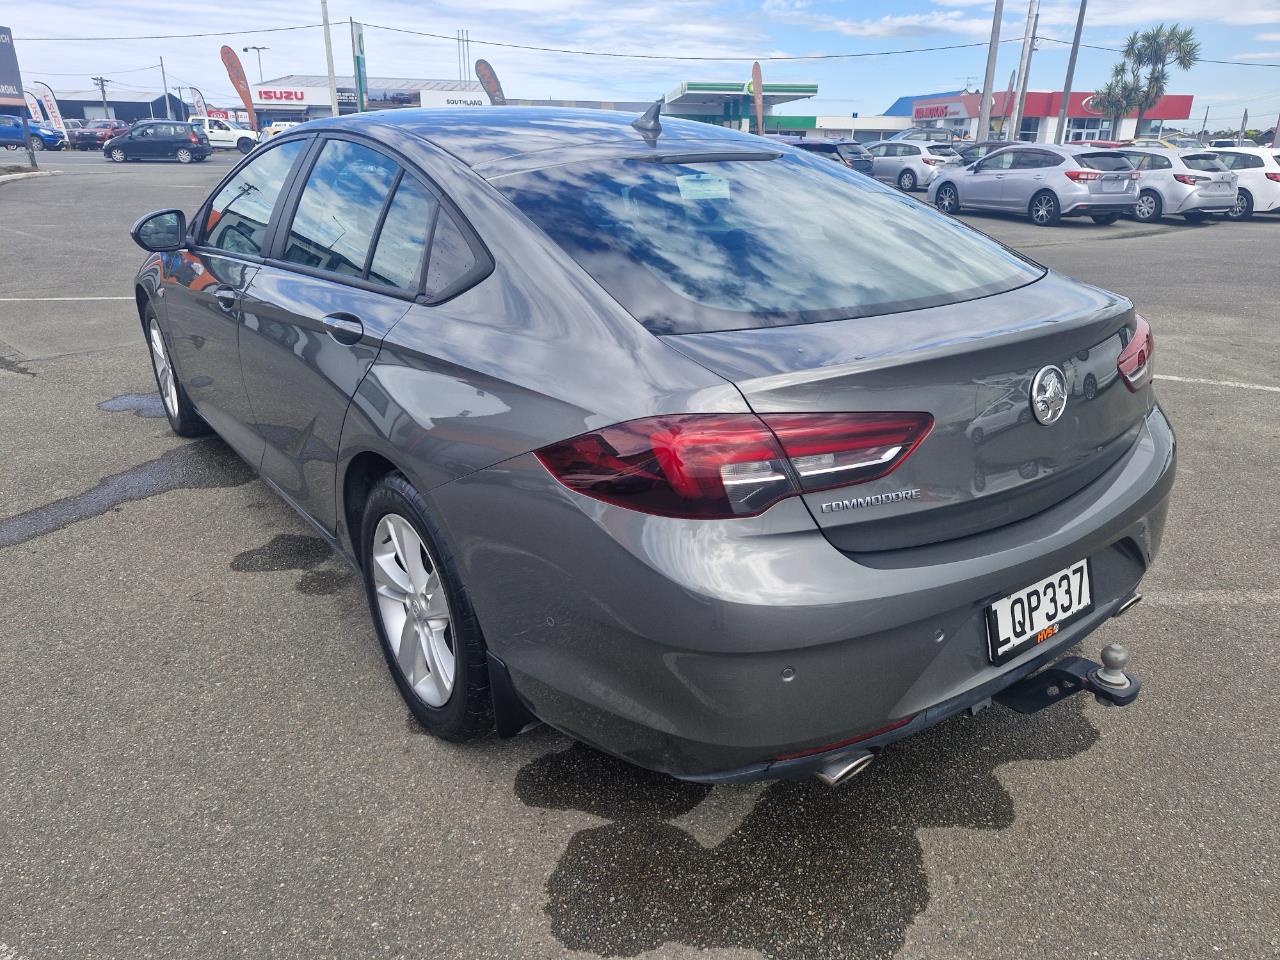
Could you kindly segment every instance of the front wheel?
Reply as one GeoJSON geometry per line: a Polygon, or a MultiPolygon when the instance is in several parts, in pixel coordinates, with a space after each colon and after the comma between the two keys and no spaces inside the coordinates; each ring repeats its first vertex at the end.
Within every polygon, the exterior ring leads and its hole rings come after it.
{"type": "Polygon", "coordinates": [[[360,556],[368,601],[384,655],[399,691],[415,718],[430,732],[446,740],[463,741],[478,738],[492,729],[493,717],[484,640],[459,573],[438,526],[433,522],[420,495],[403,475],[391,472],[375,484],[366,503],[361,526],[360,556]]]}
{"type": "Polygon", "coordinates": [[[209,432],[207,424],[196,412],[179,380],[173,367],[165,340],[153,307],[149,305],[145,309],[146,332],[154,373],[167,418],[173,431],[181,437],[194,437],[203,435],[209,432]]]}
{"type": "Polygon", "coordinates": [[[1029,217],[1035,225],[1045,227],[1054,225],[1059,221],[1061,213],[1058,199],[1053,193],[1046,191],[1033,197],[1029,206],[1029,217]]]}
{"type": "Polygon", "coordinates": [[[185,164],[193,162],[194,156],[193,152],[187,148],[180,148],[175,152],[175,156],[178,162],[185,164]]]}
{"type": "Polygon", "coordinates": [[[906,192],[915,191],[917,184],[917,180],[916,176],[912,170],[908,169],[902,171],[897,178],[897,183],[900,189],[906,192]]]}
{"type": "Polygon", "coordinates": [[[1091,216],[1091,220],[1096,224],[1101,225],[1110,225],[1116,222],[1119,218],[1119,213],[1113,212],[1109,213],[1096,215],[1091,216]]]}
{"type": "Polygon", "coordinates": [[[958,193],[952,184],[948,183],[942,185],[938,190],[935,196],[935,206],[944,213],[955,214],[959,209],[958,193]]]}
{"type": "Polygon", "coordinates": [[[1141,223],[1155,223],[1160,221],[1162,217],[1162,203],[1159,195],[1151,191],[1144,191],[1140,194],[1134,209],[1134,219],[1141,223]]]}
{"type": "Polygon", "coordinates": [[[1243,221],[1252,218],[1254,206],[1251,194],[1244,190],[1239,190],[1235,202],[1232,207],[1226,214],[1227,218],[1234,221],[1243,221]]]}
{"type": "Polygon", "coordinates": [[[121,147],[116,147],[109,151],[108,155],[111,160],[118,163],[123,163],[128,159],[125,151],[121,147]]]}
{"type": "Polygon", "coordinates": [[[34,135],[30,137],[28,142],[31,150],[35,152],[42,152],[45,148],[45,143],[38,137],[34,135]]]}

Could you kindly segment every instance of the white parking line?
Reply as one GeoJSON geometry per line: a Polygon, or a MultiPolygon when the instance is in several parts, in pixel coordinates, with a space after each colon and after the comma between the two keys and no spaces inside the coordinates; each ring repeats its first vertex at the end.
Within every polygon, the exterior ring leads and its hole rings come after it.
{"type": "Polygon", "coordinates": [[[0,302],[56,302],[79,301],[102,301],[133,300],[133,297],[125,296],[99,296],[95,297],[32,297],[24,298],[18,297],[12,298],[6,297],[0,298],[0,302]]]}
{"type": "Polygon", "coordinates": [[[1245,389],[1249,389],[1280,393],[1280,386],[1265,385],[1233,381],[1225,381],[1158,374],[1155,379],[1162,380],[1245,389]]]}

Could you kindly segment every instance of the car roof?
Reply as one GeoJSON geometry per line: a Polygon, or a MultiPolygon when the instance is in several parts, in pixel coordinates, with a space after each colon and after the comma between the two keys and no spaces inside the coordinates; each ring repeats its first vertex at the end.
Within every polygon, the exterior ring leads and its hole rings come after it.
{"type": "Polygon", "coordinates": [[[450,108],[400,109],[322,119],[306,124],[313,129],[340,129],[371,134],[378,128],[397,130],[435,145],[471,167],[535,153],[616,143],[620,155],[639,148],[651,148],[694,141],[731,150],[758,151],[770,141],[753,135],[707,123],[662,116],[659,136],[649,138],[631,125],[639,116],[629,112],[557,107],[458,107],[450,108]]]}

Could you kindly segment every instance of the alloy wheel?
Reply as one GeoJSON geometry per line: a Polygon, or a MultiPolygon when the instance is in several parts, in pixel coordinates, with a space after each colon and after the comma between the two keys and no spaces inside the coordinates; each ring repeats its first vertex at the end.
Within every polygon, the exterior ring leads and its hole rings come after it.
{"type": "Polygon", "coordinates": [[[173,370],[168,358],[163,339],[157,321],[153,318],[149,325],[149,341],[155,367],[156,377],[163,401],[171,417],[178,418],[178,399],[176,382],[173,370]]]}
{"type": "Polygon", "coordinates": [[[194,157],[192,153],[189,149],[181,148],[176,153],[176,159],[182,163],[190,163],[194,157]]]}
{"type": "Polygon", "coordinates": [[[110,152],[111,159],[115,162],[124,162],[127,158],[125,153],[122,148],[115,148],[110,152]]]}
{"type": "Polygon", "coordinates": [[[1144,193],[1138,199],[1135,209],[1136,220],[1145,221],[1149,220],[1154,216],[1156,208],[1156,202],[1154,196],[1150,194],[1144,193]]]}
{"type": "Polygon", "coordinates": [[[936,202],[937,207],[944,213],[954,213],[958,205],[956,191],[949,184],[940,189],[937,195],[936,202]]]}
{"type": "Polygon", "coordinates": [[[424,542],[409,521],[396,513],[388,513],[379,520],[373,536],[371,558],[378,613],[385,634],[406,683],[420,700],[431,707],[441,707],[448,702],[453,689],[457,664],[450,609],[439,571],[424,542]]]}
{"type": "Polygon", "coordinates": [[[44,150],[45,146],[42,140],[38,137],[32,136],[29,141],[32,151],[39,152],[44,150]]]}
{"type": "Polygon", "coordinates": [[[1052,220],[1054,211],[1054,202],[1050,196],[1042,195],[1033,201],[1031,213],[1032,219],[1038,224],[1047,224],[1052,220]]]}
{"type": "Polygon", "coordinates": [[[1244,218],[1247,208],[1247,200],[1243,193],[1238,192],[1231,208],[1228,212],[1228,216],[1235,219],[1244,218]]]}
{"type": "Polygon", "coordinates": [[[901,189],[908,192],[914,190],[916,186],[916,179],[915,174],[908,170],[903,172],[900,176],[898,182],[901,189]]]}

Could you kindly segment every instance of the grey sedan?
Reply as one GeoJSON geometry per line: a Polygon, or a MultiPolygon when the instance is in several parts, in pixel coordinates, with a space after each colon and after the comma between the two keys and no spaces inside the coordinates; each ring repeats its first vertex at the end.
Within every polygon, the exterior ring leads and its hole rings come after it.
{"type": "Polygon", "coordinates": [[[809,775],[839,783],[893,742],[994,697],[1024,711],[1085,688],[1118,704],[1133,700],[1139,684],[1115,649],[1098,664],[1059,655],[1129,606],[1160,545],[1174,472],[1174,436],[1152,393],[1152,331],[1126,298],[1059,276],[923,204],[828,160],[700,122],[598,111],[490,108],[378,112],[310,123],[275,137],[238,163],[188,221],[177,209],[142,217],[132,235],[149,252],[133,291],[170,426],[183,437],[214,430],[362,573],[375,632],[399,693],[425,728],[452,741],[516,732],[537,719],[642,766],[705,783],[809,775]],[[1080,395],[1066,370],[1083,353],[1115,368],[1080,395]]]}

